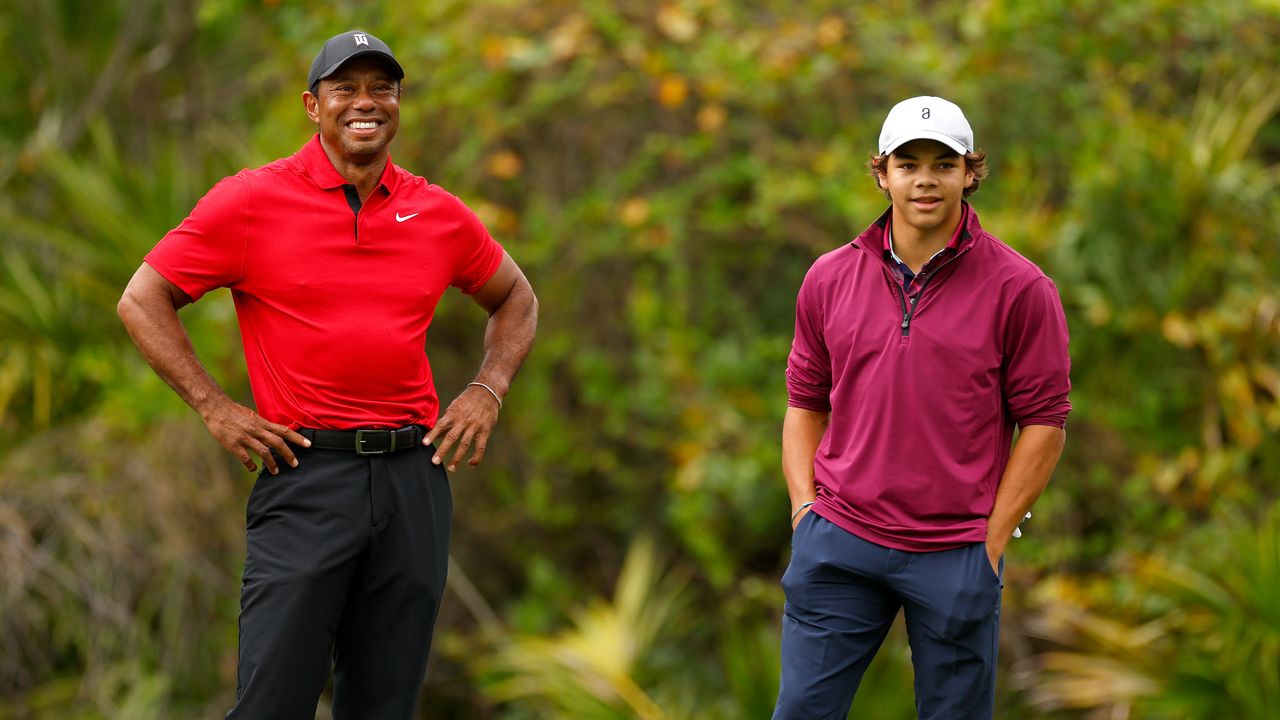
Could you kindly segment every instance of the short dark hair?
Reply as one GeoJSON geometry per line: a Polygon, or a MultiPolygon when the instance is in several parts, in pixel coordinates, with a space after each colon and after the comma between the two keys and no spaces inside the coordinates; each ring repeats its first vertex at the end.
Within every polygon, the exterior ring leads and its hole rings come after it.
{"type": "MultiPolygon", "coordinates": [[[[988,173],[987,157],[985,151],[976,150],[963,155],[966,165],[966,170],[974,174],[974,179],[971,185],[963,190],[963,197],[968,197],[977,191],[982,180],[986,178],[988,173]]],[[[887,200],[891,197],[889,191],[880,184],[879,176],[887,171],[889,157],[891,153],[879,155],[871,155],[868,166],[872,178],[884,194],[887,200]]]]}

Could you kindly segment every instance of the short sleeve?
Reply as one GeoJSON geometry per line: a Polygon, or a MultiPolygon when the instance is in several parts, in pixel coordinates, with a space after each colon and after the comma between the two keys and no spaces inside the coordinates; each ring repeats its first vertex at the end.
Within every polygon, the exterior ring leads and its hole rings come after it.
{"type": "Polygon", "coordinates": [[[242,176],[233,176],[224,179],[211,188],[182,223],[165,235],[143,260],[194,300],[215,288],[232,286],[240,279],[243,268],[247,233],[247,182],[242,176]]]}
{"type": "Polygon", "coordinates": [[[1071,407],[1068,397],[1070,389],[1069,337],[1065,316],[1055,285],[1047,278],[1040,278],[1028,286],[1015,303],[1008,319],[1003,340],[1004,350],[1004,398],[1011,417],[1021,428],[1031,424],[1063,428],[1071,407]]]}
{"type": "Polygon", "coordinates": [[[789,406],[819,412],[830,412],[831,364],[823,329],[821,300],[817,292],[818,285],[812,269],[803,282],[797,298],[795,332],[786,372],[789,406]]]}
{"type": "Polygon", "coordinates": [[[475,213],[463,203],[455,198],[455,206],[458,218],[458,224],[456,261],[450,284],[467,294],[475,293],[495,274],[503,258],[504,252],[500,244],[494,240],[475,213]]]}

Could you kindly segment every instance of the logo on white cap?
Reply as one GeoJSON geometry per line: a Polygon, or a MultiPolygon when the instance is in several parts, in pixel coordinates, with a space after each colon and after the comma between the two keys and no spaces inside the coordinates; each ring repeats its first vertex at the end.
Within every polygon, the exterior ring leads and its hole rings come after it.
{"type": "Polygon", "coordinates": [[[913,140],[926,139],[939,141],[961,155],[974,151],[973,132],[961,109],[955,104],[940,97],[921,96],[904,100],[893,107],[885,119],[879,139],[879,151],[881,155],[889,154],[902,145],[913,140]]]}
{"type": "Polygon", "coordinates": [[[360,46],[362,45],[368,47],[369,43],[367,35],[362,33],[357,33],[353,35],[353,38],[356,46],[360,46]]]}

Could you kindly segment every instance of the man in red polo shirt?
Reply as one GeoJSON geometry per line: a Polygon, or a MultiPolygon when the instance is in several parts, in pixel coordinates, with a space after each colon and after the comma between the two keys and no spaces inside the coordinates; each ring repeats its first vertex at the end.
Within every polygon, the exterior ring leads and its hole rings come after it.
{"type": "Polygon", "coordinates": [[[302,105],[320,132],[294,155],[222,180],[149,254],[125,290],[117,310],[134,341],[157,373],[203,418],[211,434],[250,471],[264,464],[247,505],[247,549],[242,592],[237,699],[228,719],[310,720],[332,668],[335,719],[409,719],[415,710],[446,575],[452,506],[447,476],[471,450],[470,465],[478,465],[511,381],[531,347],[536,327],[537,299],[520,269],[458,198],[391,163],[388,147],[398,128],[402,68],[384,42],[367,33],[352,30],[327,40],[312,64],[302,105]],[[489,312],[483,362],[472,381],[441,415],[424,344],[434,307],[451,284],[489,312]],[[218,286],[232,289],[257,412],[231,401],[202,367],[180,323],[177,310],[218,286]]]}
{"type": "Polygon", "coordinates": [[[792,559],[782,581],[786,595],[782,647],[782,681],[774,720],[845,718],[859,683],[900,609],[904,613],[915,671],[916,708],[920,719],[990,720],[993,710],[1003,554],[1007,542],[1050,478],[1064,445],[1069,385],[1068,334],[1055,284],[1034,265],[981,228],[976,211],[964,201],[986,176],[985,153],[975,152],[971,127],[958,106],[939,97],[917,97],[899,103],[888,114],[870,168],[892,206],[856,240],[817,259],[798,293],[795,336],[787,368],[789,404],[784,421],[782,459],[792,505],[792,559]]]}

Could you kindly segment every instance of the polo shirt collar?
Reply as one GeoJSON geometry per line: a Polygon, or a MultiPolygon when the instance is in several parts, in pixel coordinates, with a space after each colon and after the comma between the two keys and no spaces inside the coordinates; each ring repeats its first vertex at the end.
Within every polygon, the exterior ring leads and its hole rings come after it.
{"type": "MultiPolygon", "coordinates": [[[[298,151],[297,156],[310,177],[320,188],[328,190],[350,184],[334,167],[325,152],[318,133],[298,151]]],[[[378,183],[390,194],[395,190],[397,177],[390,154],[378,183]]]]}

